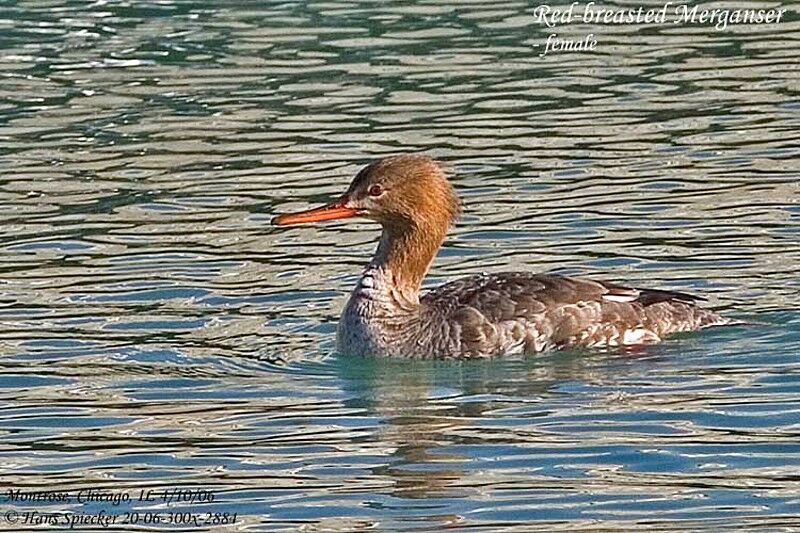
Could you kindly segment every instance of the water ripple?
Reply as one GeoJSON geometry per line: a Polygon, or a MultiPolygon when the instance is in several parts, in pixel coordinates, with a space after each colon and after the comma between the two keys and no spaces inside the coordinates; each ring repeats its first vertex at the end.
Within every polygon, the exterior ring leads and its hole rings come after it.
{"type": "MultiPolygon", "coordinates": [[[[572,26],[562,31],[601,35],[597,53],[538,57],[534,49],[549,33],[535,22],[532,5],[434,2],[325,2],[270,4],[175,2],[11,3],[0,19],[0,250],[0,434],[0,471],[7,486],[23,490],[130,490],[200,487],[217,494],[213,505],[132,504],[119,509],[238,512],[233,530],[552,530],[791,528],[796,525],[800,434],[797,295],[800,288],[800,186],[796,174],[798,147],[796,12],[775,27],[741,26],[720,33],[703,26],[572,26]],[[320,202],[340,193],[365,160],[402,151],[424,151],[446,162],[466,209],[432,269],[427,287],[469,273],[510,269],[550,270],[706,294],[714,305],[764,324],[682,337],[639,353],[553,354],[531,359],[473,363],[367,361],[331,356],[339,309],[378,237],[375,225],[357,222],[277,231],[268,225],[271,214],[320,202]]],[[[98,512],[102,504],[21,504],[14,508],[98,512]]]]}

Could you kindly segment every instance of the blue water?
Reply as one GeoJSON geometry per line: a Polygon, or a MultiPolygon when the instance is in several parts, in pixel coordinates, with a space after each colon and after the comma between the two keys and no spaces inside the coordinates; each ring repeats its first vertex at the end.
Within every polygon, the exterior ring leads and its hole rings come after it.
{"type": "Polygon", "coordinates": [[[723,33],[704,26],[590,27],[599,38],[597,52],[539,57],[532,51],[549,33],[531,20],[532,5],[428,2],[181,3],[10,2],[0,10],[0,491],[0,531],[67,529],[70,520],[83,520],[72,530],[307,531],[640,531],[792,530],[800,526],[800,265],[800,183],[797,178],[798,142],[796,11],[772,28],[741,26],[723,33]],[[355,172],[372,158],[402,152],[424,152],[446,163],[466,208],[425,281],[427,287],[470,273],[507,270],[551,271],[702,294],[721,312],[759,323],[682,335],[643,349],[556,353],[494,361],[432,362],[360,359],[334,353],[336,321],[350,289],[375,246],[378,229],[365,221],[286,229],[269,227],[271,215],[316,204],[342,192],[355,172]]]}

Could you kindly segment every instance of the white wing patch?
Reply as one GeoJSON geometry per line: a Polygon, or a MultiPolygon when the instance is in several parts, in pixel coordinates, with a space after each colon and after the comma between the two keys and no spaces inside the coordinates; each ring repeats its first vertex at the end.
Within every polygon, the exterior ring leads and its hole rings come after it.
{"type": "Polygon", "coordinates": [[[635,291],[635,293],[627,294],[615,294],[609,293],[601,295],[603,300],[615,302],[626,303],[632,302],[638,299],[639,295],[639,291],[635,291]]]}
{"type": "Polygon", "coordinates": [[[633,329],[625,330],[622,337],[622,344],[624,345],[641,344],[655,342],[659,342],[661,339],[657,334],[650,330],[642,328],[633,329]]]}

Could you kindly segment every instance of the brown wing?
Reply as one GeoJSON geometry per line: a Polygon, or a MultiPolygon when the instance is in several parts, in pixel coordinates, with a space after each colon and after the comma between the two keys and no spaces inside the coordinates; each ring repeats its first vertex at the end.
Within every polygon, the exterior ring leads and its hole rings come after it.
{"type": "Polygon", "coordinates": [[[458,335],[462,347],[475,354],[489,355],[511,351],[533,352],[555,347],[624,343],[625,331],[644,331],[644,340],[657,339],[665,332],[698,328],[698,312],[711,313],[695,306],[696,297],[679,292],[630,288],[586,279],[519,272],[507,272],[467,277],[444,285],[426,294],[420,302],[445,317],[450,335],[458,335]]]}
{"type": "Polygon", "coordinates": [[[687,303],[692,303],[700,301],[706,301],[706,298],[681,292],[656,289],[630,288],[617,285],[605,282],[594,282],[600,284],[609,291],[602,296],[606,301],[636,301],[643,306],[647,306],[662,302],[671,301],[679,301],[687,303]]]}
{"type": "Polygon", "coordinates": [[[495,321],[534,315],[559,306],[587,302],[615,301],[628,302],[638,301],[642,305],[650,305],[661,301],[676,300],[691,302],[699,298],[678,292],[629,288],[608,283],[571,277],[520,272],[504,272],[491,274],[481,274],[460,279],[440,286],[423,296],[422,303],[435,307],[442,312],[453,312],[465,306],[474,307],[489,319],[495,321]]]}

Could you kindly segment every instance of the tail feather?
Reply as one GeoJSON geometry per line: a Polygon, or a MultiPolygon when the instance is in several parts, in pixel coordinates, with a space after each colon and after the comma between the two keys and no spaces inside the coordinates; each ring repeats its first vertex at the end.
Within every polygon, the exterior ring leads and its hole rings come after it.
{"type": "Polygon", "coordinates": [[[769,323],[761,321],[720,317],[724,319],[724,321],[718,324],[712,324],[710,325],[727,326],[768,326],[769,323]]]}

